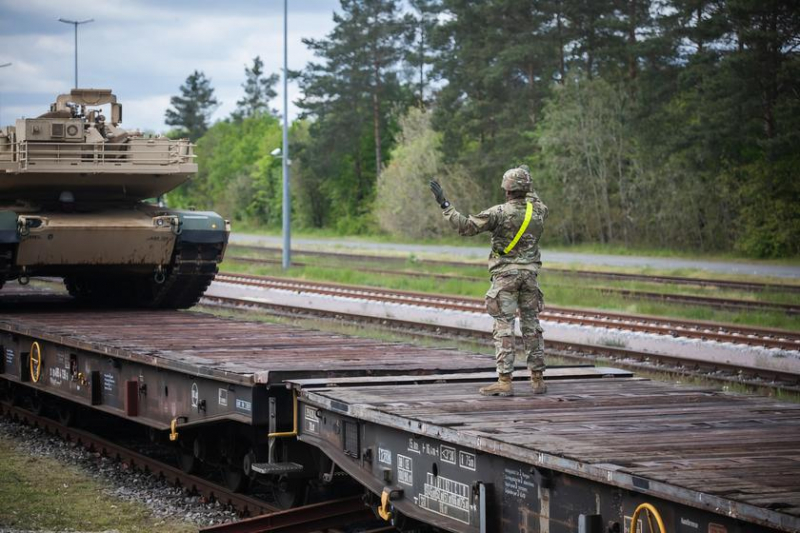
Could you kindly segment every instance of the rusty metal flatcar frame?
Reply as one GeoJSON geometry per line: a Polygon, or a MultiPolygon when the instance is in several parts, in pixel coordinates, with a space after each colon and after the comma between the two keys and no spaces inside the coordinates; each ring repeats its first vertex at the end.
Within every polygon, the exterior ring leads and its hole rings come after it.
{"type": "Polygon", "coordinates": [[[310,331],[283,325],[241,322],[199,313],[172,311],[84,311],[77,313],[44,310],[36,313],[0,314],[0,345],[3,354],[0,377],[11,381],[103,411],[130,418],[157,429],[169,429],[175,419],[181,427],[232,421],[254,426],[269,425],[269,397],[276,397],[278,428],[292,427],[292,396],[283,381],[290,378],[425,374],[493,369],[493,358],[449,350],[432,350],[402,344],[310,331]],[[41,349],[40,380],[30,380],[30,351],[35,342],[41,349]]]}
{"type": "Polygon", "coordinates": [[[3,360],[0,375],[4,379],[105,412],[133,419],[142,424],[161,430],[169,429],[172,420],[180,416],[182,427],[228,421],[233,421],[251,425],[266,425],[268,421],[266,388],[166,368],[154,356],[152,364],[137,360],[115,350],[104,352],[59,342],[44,335],[32,336],[4,331],[0,335],[3,360]],[[40,348],[41,362],[37,364],[42,374],[37,381],[30,374],[30,351],[34,344],[40,348]]]}

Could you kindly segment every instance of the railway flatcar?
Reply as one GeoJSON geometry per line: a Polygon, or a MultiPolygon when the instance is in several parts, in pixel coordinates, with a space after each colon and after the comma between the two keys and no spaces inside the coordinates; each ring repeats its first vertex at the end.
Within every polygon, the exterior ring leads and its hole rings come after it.
{"type": "Polygon", "coordinates": [[[612,368],[558,367],[547,369],[548,394],[535,396],[521,388],[513,398],[485,398],[475,393],[479,386],[494,380],[494,360],[487,356],[307,330],[280,324],[248,322],[197,313],[170,311],[115,311],[16,305],[13,311],[0,312],[0,389],[13,401],[41,410],[55,407],[64,421],[74,420],[76,408],[105,413],[137,423],[171,443],[185,471],[205,467],[221,468],[228,486],[243,491],[248,485],[269,486],[283,507],[342,494],[340,487],[360,492],[375,514],[400,531],[445,531],[455,533],[567,532],[598,533],[649,532],[755,533],[800,531],[800,405],[702,388],[658,383],[612,368]]]}

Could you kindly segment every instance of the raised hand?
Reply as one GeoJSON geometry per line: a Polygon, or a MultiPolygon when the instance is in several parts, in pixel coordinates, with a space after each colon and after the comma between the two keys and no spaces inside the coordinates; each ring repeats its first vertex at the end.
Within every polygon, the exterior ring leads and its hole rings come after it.
{"type": "Polygon", "coordinates": [[[440,184],[435,180],[430,180],[430,188],[435,197],[438,204],[443,208],[447,207],[449,204],[446,199],[442,188],[440,184]]]}

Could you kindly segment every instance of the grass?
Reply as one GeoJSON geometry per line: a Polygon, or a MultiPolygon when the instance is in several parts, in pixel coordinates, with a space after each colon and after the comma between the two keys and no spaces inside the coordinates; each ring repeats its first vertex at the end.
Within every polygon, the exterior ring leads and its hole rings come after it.
{"type": "MultiPolygon", "coordinates": [[[[639,267],[549,262],[544,265],[544,269],[557,269],[575,271],[607,272],[633,274],[671,276],[691,278],[760,283],[769,283],[800,286],[800,279],[711,272],[699,269],[683,268],[660,269],[647,266],[639,267]]],[[[400,265],[428,272],[447,272],[457,268],[464,275],[472,275],[487,276],[486,263],[484,259],[461,259],[465,266],[453,267],[431,264],[425,260],[436,260],[457,261],[461,260],[448,255],[436,254],[411,254],[407,252],[384,250],[376,251],[347,249],[347,254],[363,254],[362,262],[376,268],[389,268],[396,269],[400,265]],[[390,258],[395,265],[387,266],[386,258],[390,258]],[[372,259],[376,256],[382,259],[372,259]]],[[[261,252],[231,244],[228,255],[277,258],[279,252],[261,252]]],[[[305,248],[293,251],[293,261],[310,262],[316,257],[303,254],[305,248]]],[[[341,251],[334,248],[327,249],[323,246],[316,246],[313,251],[341,251]]],[[[331,264],[346,261],[328,257],[323,260],[331,264]]]]}
{"type": "Polygon", "coordinates": [[[542,246],[549,251],[626,256],[639,256],[690,259],[713,261],[740,262],[773,265],[800,266],[800,257],[793,257],[777,259],[762,259],[745,256],[732,252],[704,252],[637,246],[611,245],[599,243],[584,243],[575,245],[547,244],[542,246]]]}
{"type": "MultiPolygon", "coordinates": [[[[800,316],[791,316],[779,311],[725,311],[702,306],[671,303],[623,297],[617,294],[603,292],[602,287],[675,294],[708,296],[780,303],[796,303],[797,295],[772,291],[758,292],[642,282],[600,280],[543,272],[540,281],[547,304],[554,306],[589,308],[630,313],[768,327],[800,331],[800,316]]],[[[294,278],[461,296],[482,298],[489,285],[489,277],[484,268],[477,266],[460,267],[427,264],[407,260],[394,266],[336,258],[304,256],[301,261],[307,265],[293,267],[287,275],[294,278]],[[417,273],[432,273],[468,276],[476,280],[442,279],[430,277],[414,277],[365,272],[356,269],[366,266],[372,268],[398,270],[417,273]]],[[[225,271],[288,277],[278,264],[251,264],[227,260],[221,268],[225,271]]],[[[231,255],[240,253],[234,249],[231,255]]]]}
{"type": "Polygon", "coordinates": [[[660,269],[647,266],[639,267],[599,265],[589,264],[580,265],[565,263],[549,262],[545,265],[545,269],[558,269],[575,271],[604,272],[658,276],[670,276],[697,279],[706,279],[722,281],[740,281],[752,283],[765,283],[800,286],[800,279],[793,278],[714,272],[699,269],[685,268],[660,269]]]}
{"type": "Polygon", "coordinates": [[[104,494],[104,486],[76,468],[63,464],[52,458],[35,456],[17,448],[13,441],[0,437],[0,502],[0,526],[25,530],[72,530],[76,527],[83,531],[147,532],[152,531],[181,533],[196,531],[196,527],[190,524],[167,521],[152,516],[143,504],[118,500],[104,494]]]}
{"type": "MultiPolygon", "coordinates": [[[[800,266],[800,256],[777,259],[757,259],[732,252],[703,252],[640,246],[611,245],[600,243],[587,243],[568,245],[545,242],[542,247],[549,251],[626,256],[640,256],[691,259],[714,261],[727,261],[753,263],[769,265],[800,266]]],[[[379,233],[360,235],[344,235],[334,230],[328,229],[305,228],[299,230],[293,229],[292,236],[296,238],[343,240],[363,242],[454,246],[468,247],[481,246],[488,242],[488,235],[480,235],[469,238],[464,238],[454,234],[441,237],[425,239],[410,239],[379,233]]],[[[237,222],[233,225],[235,233],[275,236],[281,235],[281,228],[266,228],[237,222]]],[[[331,242],[330,246],[335,246],[336,242],[331,242]]]]}

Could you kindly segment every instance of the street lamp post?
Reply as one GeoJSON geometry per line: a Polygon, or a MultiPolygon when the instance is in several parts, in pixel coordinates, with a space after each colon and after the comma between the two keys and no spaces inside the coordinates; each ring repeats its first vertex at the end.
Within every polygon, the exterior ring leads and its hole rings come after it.
{"type": "MultiPolygon", "coordinates": [[[[0,68],[3,68],[11,66],[13,64],[10,62],[4,64],[0,64],[0,68]]],[[[2,126],[2,116],[0,112],[0,126],[2,126]]]]}
{"type": "Polygon", "coordinates": [[[282,157],[283,191],[283,200],[282,204],[283,208],[283,243],[282,266],[284,270],[289,269],[291,265],[290,232],[290,197],[289,174],[289,154],[288,131],[288,48],[287,44],[288,22],[288,0],[284,0],[284,36],[283,93],[283,128],[282,157]]]}
{"type": "Polygon", "coordinates": [[[61,18],[58,20],[63,23],[72,24],[74,27],[74,46],[75,50],[74,67],[75,71],[74,74],[75,82],[74,86],[77,90],[78,86],[78,25],[89,23],[94,21],[94,19],[89,19],[81,21],[77,21],[61,18]]]}

